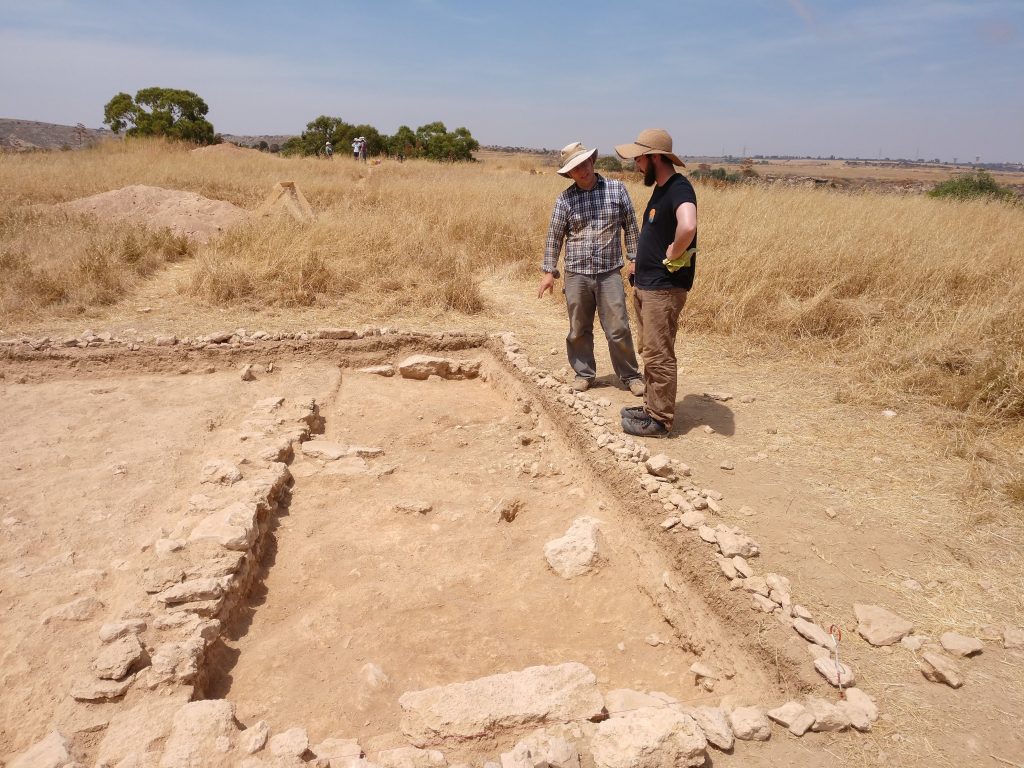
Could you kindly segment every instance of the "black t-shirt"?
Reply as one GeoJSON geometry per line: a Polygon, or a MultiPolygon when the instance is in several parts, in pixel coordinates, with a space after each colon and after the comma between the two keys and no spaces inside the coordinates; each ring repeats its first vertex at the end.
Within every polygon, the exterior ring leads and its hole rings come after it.
{"type": "MultiPolygon", "coordinates": [[[[642,215],[642,223],[636,259],[635,286],[644,289],[663,289],[680,287],[688,290],[692,287],[695,271],[696,253],[688,266],[671,273],[663,264],[667,248],[674,239],[677,222],[676,209],[683,203],[696,203],[695,191],[689,180],[677,172],[662,186],[656,187],[642,215]]],[[[696,249],[697,237],[695,232],[690,248],[696,249]]]]}

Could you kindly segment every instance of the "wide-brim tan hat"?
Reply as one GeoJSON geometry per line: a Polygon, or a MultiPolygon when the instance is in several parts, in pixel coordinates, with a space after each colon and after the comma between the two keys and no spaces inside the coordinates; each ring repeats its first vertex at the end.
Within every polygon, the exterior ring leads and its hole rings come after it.
{"type": "Polygon", "coordinates": [[[575,142],[568,145],[561,150],[560,155],[561,166],[557,172],[564,177],[568,177],[568,172],[590,158],[595,158],[598,152],[597,148],[591,149],[587,149],[581,142],[575,142]]]}
{"type": "Polygon", "coordinates": [[[633,159],[641,155],[663,154],[676,166],[685,167],[685,163],[676,155],[672,151],[672,136],[663,129],[656,128],[643,130],[633,143],[615,146],[616,154],[625,159],[633,159]]]}

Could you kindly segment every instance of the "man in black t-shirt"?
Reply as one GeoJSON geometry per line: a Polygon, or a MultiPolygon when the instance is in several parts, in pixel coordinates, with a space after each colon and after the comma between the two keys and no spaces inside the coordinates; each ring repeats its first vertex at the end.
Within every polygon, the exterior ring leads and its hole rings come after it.
{"type": "Polygon", "coordinates": [[[644,210],[636,260],[634,301],[638,322],[638,346],[643,357],[646,392],[644,406],[622,409],[622,429],[630,435],[659,437],[668,435],[673,425],[677,387],[677,368],[675,345],[679,317],[694,279],[697,241],[697,216],[695,192],[689,180],[675,171],[675,166],[686,166],[672,151],[672,137],[662,129],[649,129],[641,132],[635,143],[615,146],[617,154],[624,159],[633,159],[637,169],[644,174],[644,184],[655,188],[644,210]]]}

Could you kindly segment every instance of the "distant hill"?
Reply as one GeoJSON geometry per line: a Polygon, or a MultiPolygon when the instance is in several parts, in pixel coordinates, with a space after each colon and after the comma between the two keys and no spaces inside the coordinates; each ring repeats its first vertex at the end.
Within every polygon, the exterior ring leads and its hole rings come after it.
{"type": "Polygon", "coordinates": [[[104,127],[97,129],[24,120],[0,118],[0,151],[60,150],[65,149],[76,150],[90,146],[100,141],[116,138],[114,133],[104,127]]]}
{"type": "Polygon", "coordinates": [[[275,146],[280,147],[286,142],[295,135],[246,135],[220,134],[224,141],[247,147],[257,147],[262,142],[266,142],[267,146],[271,147],[275,146]]]}
{"type": "MultiPolygon", "coordinates": [[[[26,120],[0,118],[0,151],[76,150],[90,146],[100,141],[118,138],[113,132],[105,128],[88,128],[26,120]]],[[[256,147],[264,140],[268,146],[282,146],[292,135],[243,135],[221,134],[224,141],[248,147],[256,147]]]]}

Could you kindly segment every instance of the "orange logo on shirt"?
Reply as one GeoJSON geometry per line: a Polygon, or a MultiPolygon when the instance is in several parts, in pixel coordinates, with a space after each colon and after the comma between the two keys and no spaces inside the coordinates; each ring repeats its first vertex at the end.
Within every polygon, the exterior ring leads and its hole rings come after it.
{"type": "Polygon", "coordinates": [[[648,219],[649,223],[653,223],[655,216],[656,209],[654,208],[653,208],[649,210],[648,219]]]}

